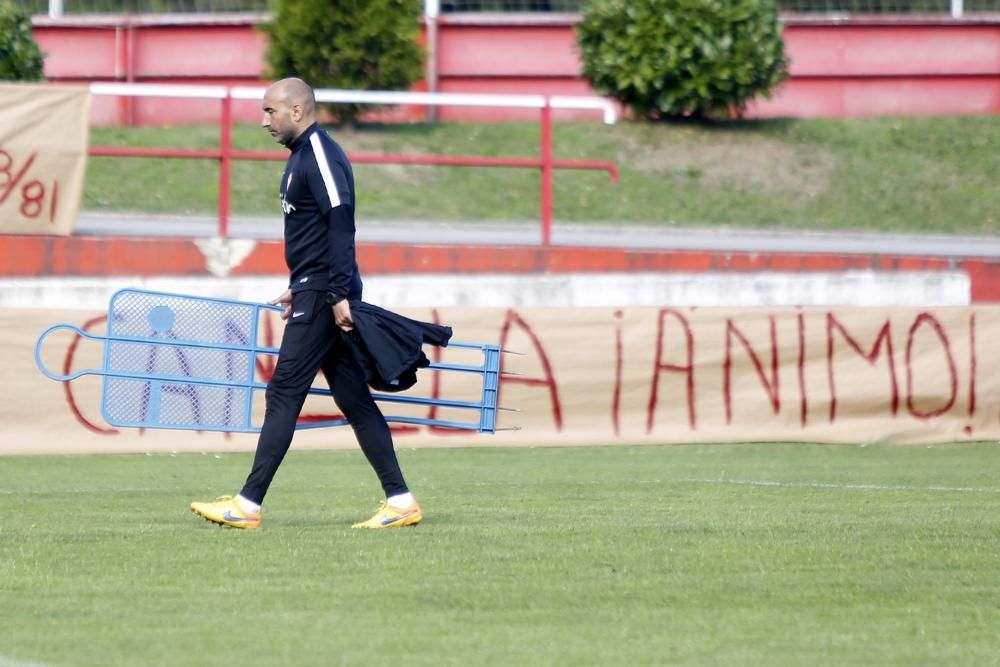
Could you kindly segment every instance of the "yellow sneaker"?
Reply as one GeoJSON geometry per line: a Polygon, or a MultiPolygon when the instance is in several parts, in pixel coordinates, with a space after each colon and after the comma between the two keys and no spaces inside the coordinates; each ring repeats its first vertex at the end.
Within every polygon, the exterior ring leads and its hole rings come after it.
{"type": "Polygon", "coordinates": [[[191,511],[209,521],[225,526],[243,529],[255,529],[260,526],[261,514],[259,510],[254,513],[247,513],[242,511],[237,501],[231,496],[221,496],[213,502],[194,502],[190,504],[191,511]]]}
{"type": "Polygon", "coordinates": [[[382,501],[379,508],[373,516],[366,521],[354,524],[351,528],[362,528],[377,529],[410,526],[420,523],[423,517],[421,507],[415,502],[405,508],[395,508],[382,501]]]}

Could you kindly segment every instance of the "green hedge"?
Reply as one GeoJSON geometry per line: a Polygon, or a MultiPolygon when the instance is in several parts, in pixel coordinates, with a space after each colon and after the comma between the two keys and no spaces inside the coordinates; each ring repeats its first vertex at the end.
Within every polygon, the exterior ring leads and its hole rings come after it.
{"type": "Polygon", "coordinates": [[[43,78],[44,56],[34,40],[29,16],[19,7],[5,0],[0,0],[0,80],[12,81],[37,81],[43,78]]]}
{"type": "Polygon", "coordinates": [[[577,27],[577,36],[583,61],[583,73],[597,92],[613,97],[632,110],[638,118],[690,117],[727,118],[740,114],[750,100],[759,95],[766,95],[787,77],[787,64],[777,18],[777,8],[772,0],[592,0],[584,6],[583,20],[577,27]]]}
{"type": "MultiPolygon", "coordinates": [[[[263,28],[270,35],[267,58],[272,78],[298,76],[317,88],[333,88],[363,90],[407,90],[423,77],[423,51],[419,43],[419,19],[422,5],[421,0],[277,0],[273,21],[263,28]]],[[[336,105],[330,110],[342,121],[351,122],[360,112],[372,108],[354,105],[336,105]]]]}

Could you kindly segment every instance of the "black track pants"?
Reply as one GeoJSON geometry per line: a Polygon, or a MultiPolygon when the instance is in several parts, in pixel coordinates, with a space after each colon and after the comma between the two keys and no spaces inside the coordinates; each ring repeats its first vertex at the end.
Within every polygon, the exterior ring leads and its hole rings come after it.
{"type": "Polygon", "coordinates": [[[281,462],[291,443],[296,423],[309,389],[319,370],[323,371],[338,407],[352,427],[363,452],[376,473],[387,497],[408,491],[396,457],[388,425],[372,397],[362,371],[335,325],[332,309],[324,300],[322,292],[306,291],[293,294],[292,311],[285,328],[274,374],[265,392],[266,401],[265,416],[258,442],[252,470],[241,492],[242,496],[254,502],[261,503],[281,462]]]}

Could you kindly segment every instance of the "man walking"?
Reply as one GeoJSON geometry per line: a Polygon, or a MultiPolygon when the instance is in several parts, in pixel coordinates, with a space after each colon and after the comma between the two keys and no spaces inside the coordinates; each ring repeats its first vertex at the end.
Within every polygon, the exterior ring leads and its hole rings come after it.
{"type": "Polygon", "coordinates": [[[211,503],[193,502],[190,510],[210,521],[238,528],[259,528],[262,501],[290,445],[301,409],[317,372],[322,369],[337,404],[352,427],[365,456],[377,474],[387,499],[369,520],[353,525],[357,528],[384,528],[414,525],[422,521],[422,511],[406,485],[396,457],[389,427],[370,393],[364,371],[339,331],[349,332],[355,327],[349,302],[361,300],[362,283],[355,257],[355,191],[352,167],[342,148],[316,122],[316,104],[312,88],[299,78],[287,78],[270,85],[263,98],[263,128],[291,151],[280,185],[281,206],[284,213],[285,258],[290,272],[290,287],[270,304],[285,306],[281,316],[287,322],[280,347],[275,372],[267,388],[265,414],[252,469],[240,493],[236,497],[224,496],[211,503]]]}

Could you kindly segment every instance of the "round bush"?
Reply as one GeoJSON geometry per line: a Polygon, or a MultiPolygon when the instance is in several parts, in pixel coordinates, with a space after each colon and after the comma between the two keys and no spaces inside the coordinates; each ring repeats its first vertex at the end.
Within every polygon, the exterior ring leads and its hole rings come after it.
{"type": "Polygon", "coordinates": [[[21,8],[6,0],[0,0],[0,80],[13,81],[40,81],[43,77],[44,56],[33,38],[30,18],[21,8]]]}
{"type": "Polygon", "coordinates": [[[618,99],[638,117],[655,118],[690,116],[712,118],[727,118],[740,115],[749,101],[758,95],[766,96],[787,77],[788,61],[785,54],[774,0],[590,0],[584,6],[582,22],[577,26],[577,38],[584,65],[583,73],[597,92],[618,99]]]}
{"type": "MultiPolygon", "coordinates": [[[[333,88],[363,90],[407,90],[423,76],[423,51],[419,43],[419,19],[422,5],[420,0],[276,0],[273,21],[263,29],[270,35],[267,56],[271,76],[275,78],[298,76],[316,88],[333,88]]],[[[339,120],[349,122],[368,107],[356,105],[337,105],[331,110],[339,120]]]]}

